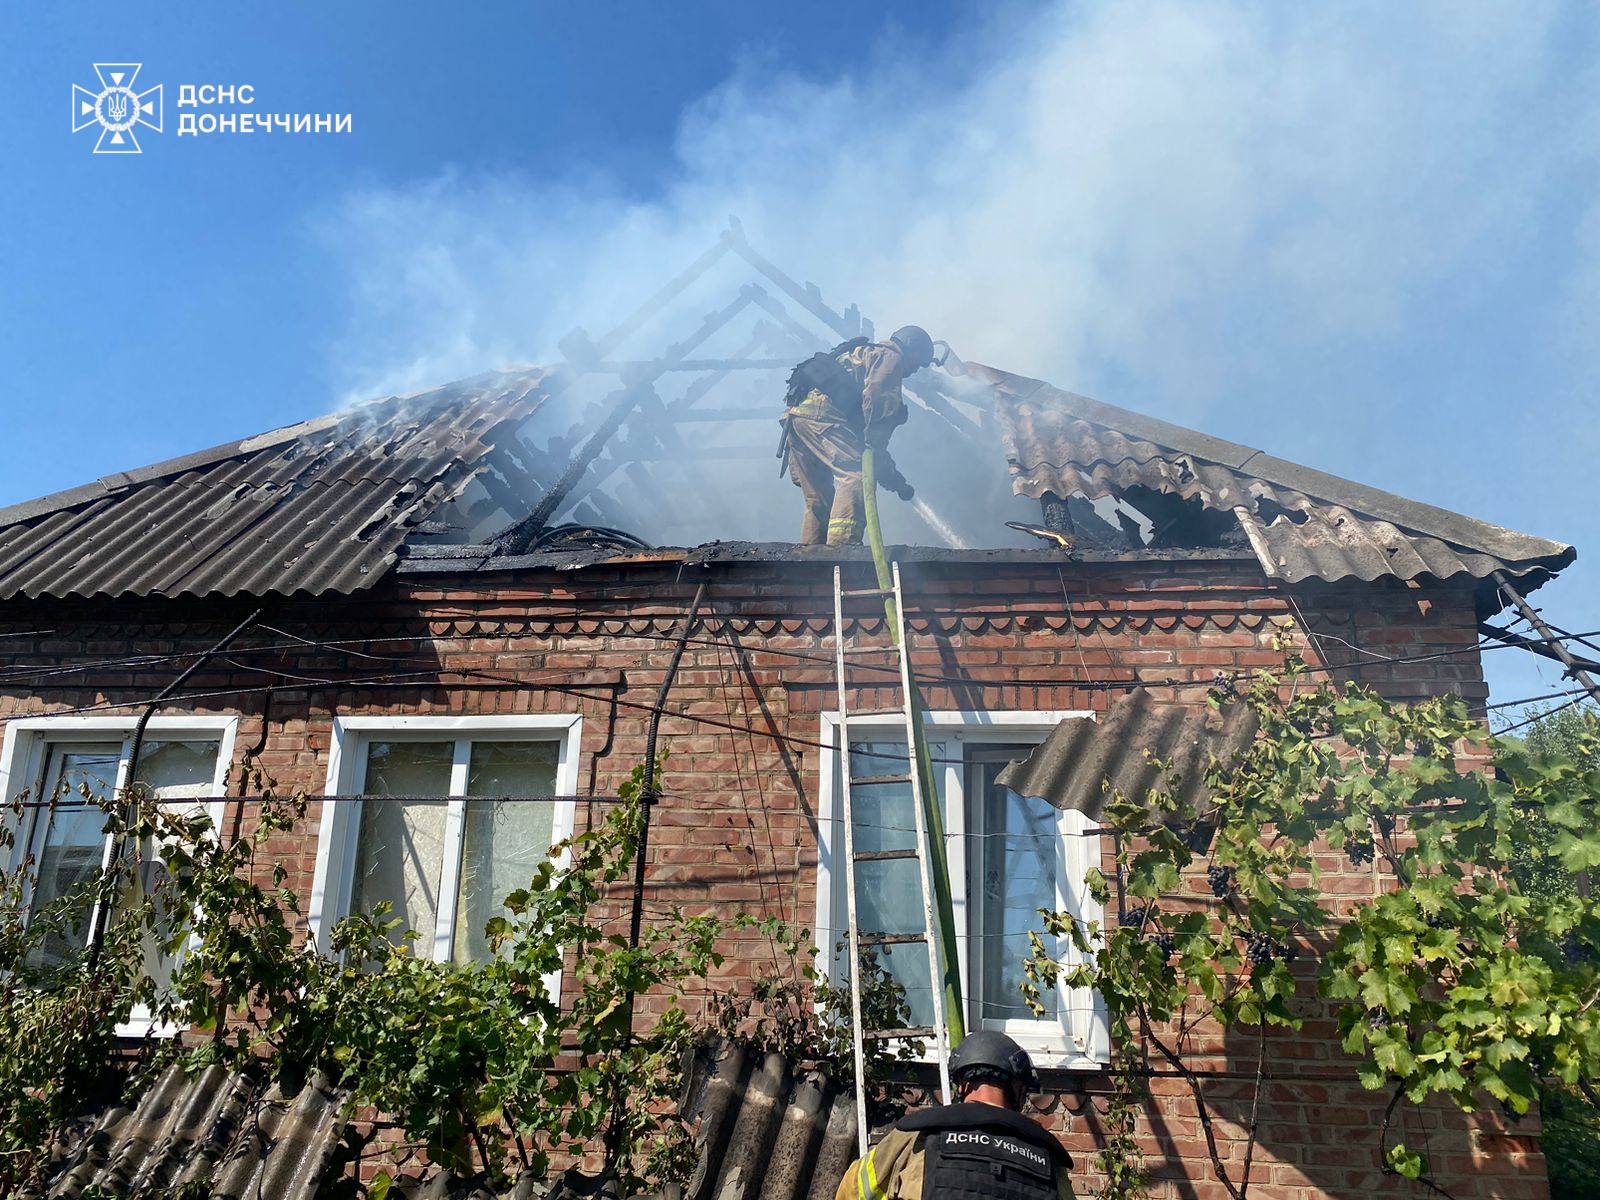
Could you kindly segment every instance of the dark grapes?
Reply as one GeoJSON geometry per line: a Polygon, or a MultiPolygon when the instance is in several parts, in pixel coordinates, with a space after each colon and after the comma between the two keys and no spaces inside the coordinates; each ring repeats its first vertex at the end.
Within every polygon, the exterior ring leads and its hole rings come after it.
{"type": "Polygon", "coordinates": [[[1369,1024],[1373,1030],[1385,1030],[1391,1023],[1391,1016],[1387,1010],[1372,1010],[1369,1014],[1369,1024]]]}
{"type": "Polygon", "coordinates": [[[1350,840],[1346,846],[1346,853],[1351,864],[1358,867],[1372,862],[1375,851],[1373,842],[1369,839],[1363,840],[1350,840]]]}
{"type": "Polygon", "coordinates": [[[1136,908],[1123,913],[1119,919],[1119,924],[1124,928],[1139,929],[1145,925],[1147,912],[1151,920],[1149,927],[1151,940],[1162,952],[1164,958],[1169,958],[1175,951],[1175,941],[1171,934],[1161,930],[1153,923],[1156,916],[1155,911],[1144,908],[1136,908]]]}
{"type": "Polygon", "coordinates": [[[1593,961],[1594,957],[1593,949],[1589,946],[1574,932],[1569,932],[1561,938],[1561,948],[1566,961],[1573,966],[1593,961]]]}
{"type": "Polygon", "coordinates": [[[1213,895],[1219,898],[1225,898],[1233,888],[1233,871],[1232,867],[1212,866],[1207,870],[1207,881],[1213,895]]]}
{"type": "Polygon", "coordinates": [[[1249,938],[1246,948],[1246,958],[1253,964],[1260,966],[1270,965],[1278,957],[1279,949],[1273,938],[1267,933],[1256,933],[1249,938]]]}

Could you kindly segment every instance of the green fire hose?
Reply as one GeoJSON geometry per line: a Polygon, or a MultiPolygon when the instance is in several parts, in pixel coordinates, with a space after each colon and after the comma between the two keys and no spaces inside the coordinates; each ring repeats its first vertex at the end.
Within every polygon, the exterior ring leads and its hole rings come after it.
{"type": "MultiPolygon", "coordinates": [[[[938,949],[949,1047],[955,1048],[964,1038],[965,1026],[959,958],[956,953],[957,939],[942,807],[923,725],[924,710],[919,689],[913,681],[907,698],[913,713],[913,755],[919,777],[923,811],[929,842],[928,851],[938,924],[938,949]]],[[[875,469],[875,452],[869,444],[862,456],[863,488],[867,536],[874,563],[878,586],[888,592],[894,584],[880,528],[875,469]]],[[[895,609],[895,600],[891,592],[884,599],[888,630],[898,646],[899,615],[895,609]]]]}

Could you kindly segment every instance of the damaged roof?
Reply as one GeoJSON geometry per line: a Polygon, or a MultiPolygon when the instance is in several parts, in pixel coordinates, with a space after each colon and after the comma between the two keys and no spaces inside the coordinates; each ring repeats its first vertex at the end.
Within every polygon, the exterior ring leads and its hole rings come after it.
{"type": "Polygon", "coordinates": [[[528,417],[547,396],[548,373],[537,370],[481,376],[420,394],[372,402],[341,412],[0,510],[0,599],[83,596],[226,596],[360,591],[385,577],[407,535],[476,477],[499,432],[528,417]]]}
{"type": "MultiPolygon", "coordinates": [[[[417,538],[431,518],[437,526],[475,479],[499,488],[506,507],[532,510],[565,460],[566,444],[526,457],[513,488],[496,476],[497,462],[518,454],[517,430],[563,383],[554,373],[533,369],[484,375],[413,396],[394,397],[0,510],[0,600],[107,596],[252,596],[359,592],[400,568],[408,572],[507,570],[653,560],[659,551],[571,550],[557,556],[507,554],[493,545],[422,545],[417,538]]],[[[1573,547],[1513,531],[1316,471],[1264,453],[979,364],[967,364],[968,378],[986,384],[1017,495],[1137,499],[1154,493],[1194,502],[1216,522],[1229,522],[1239,547],[1277,581],[1486,578],[1498,570],[1536,585],[1574,560],[1573,547]]],[[[1215,540],[1185,546],[1179,537],[1116,558],[1222,553],[1215,540]]],[[[678,553],[711,561],[775,557],[746,543],[713,543],[710,551],[678,553]]],[[[1105,557],[1083,544],[1077,558],[1105,557]]]]}
{"type": "Polygon", "coordinates": [[[1093,500],[1140,487],[1193,500],[1236,519],[1267,576],[1293,584],[1313,578],[1329,582],[1352,578],[1370,582],[1386,575],[1408,581],[1426,575],[1441,580],[1463,575],[1481,579],[1500,569],[1515,577],[1554,574],[1576,558],[1573,547],[1508,529],[1334,476],[1250,448],[979,364],[968,364],[968,373],[992,387],[1015,492],[1032,498],[1082,496],[1093,500]]]}

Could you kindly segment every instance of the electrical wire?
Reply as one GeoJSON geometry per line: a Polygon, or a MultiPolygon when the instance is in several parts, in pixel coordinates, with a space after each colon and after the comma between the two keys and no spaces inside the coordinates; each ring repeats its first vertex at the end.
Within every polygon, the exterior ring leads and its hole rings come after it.
{"type": "MultiPolygon", "coordinates": [[[[316,640],[263,624],[259,627],[291,641],[231,648],[231,655],[244,655],[310,648],[329,651],[378,662],[411,662],[430,661],[358,650],[351,646],[376,642],[442,643],[467,635],[432,634],[316,640]]],[[[145,668],[202,656],[201,650],[151,655],[132,655],[41,669],[42,663],[0,668],[0,683],[38,684],[63,676],[111,668],[145,668]]],[[[1308,637],[1335,642],[1369,657],[1370,662],[1335,664],[1304,664],[1304,673],[1332,673],[1379,665],[1404,665],[1487,653],[1492,650],[1523,648],[1495,641],[1406,655],[1388,655],[1358,647],[1336,635],[1306,630],[1308,637]]],[[[1103,690],[1195,685],[1195,680],[1151,680],[1091,677],[1084,662],[1084,677],[1069,679],[1034,679],[1019,681],[1034,686],[1059,685],[1103,690]]],[[[758,653],[831,667],[832,657],[779,647],[758,646],[742,648],[745,653],[758,653]]],[[[970,687],[985,683],[963,676],[913,670],[914,678],[920,683],[942,683],[970,687]]],[[[1556,636],[1531,636],[1523,640],[1545,644],[1574,640],[1588,644],[1584,639],[1600,635],[1600,629],[1578,634],[1558,632],[1556,636]]],[[[673,634],[628,631],[614,635],[599,633],[592,635],[675,641],[673,634]]],[[[865,662],[853,664],[856,669],[898,675],[897,666],[865,662]]],[[[714,647],[726,644],[717,638],[689,638],[689,644],[714,647]]],[[[506,650],[500,655],[541,656],[546,650],[506,650]]],[[[551,636],[546,634],[523,632],[502,635],[513,640],[551,636]]],[[[1251,671],[1217,672],[1217,676],[1237,680],[1248,677],[1251,671]]],[[[237,663],[243,669],[260,669],[237,663]]]]}
{"type": "Polygon", "coordinates": [[[1502,727],[1495,731],[1496,736],[1504,736],[1564,711],[1584,704],[1589,695],[1588,689],[1576,689],[1576,693],[1558,705],[1531,713],[1519,721],[1502,727]]]}
{"type": "MultiPolygon", "coordinates": [[[[497,675],[483,670],[444,666],[432,661],[422,670],[343,678],[286,675],[275,668],[256,666],[248,668],[266,674],[280,675],[317,686],[352,690],[385,687],[417,687],[446,674],[512,688],[545,688],[646,713],[659,713],[696,724],[761,736],[793,746],[833,751],[836,747],[823,741],[727,723],[701,714],[679,712],[610,695],[601,695],[564,681],[566,676],[554,679],[533,679],[497,675]]],[[[265,686],[218,689],[168,697],[167,704],[174,707],[195,701],[257,694],[282,688],[281,681],[265,686]]],[[[149,700],[107,701],[55,710],[40,716],[57,717],[141,706],[149,700]]],[[[1556,699],[1584,691],[1580,688],[1543,695],[1516,699],[1483,706],[1488,711],[1556,699]]],[[[896,762],[899,756],[888,752],[858,750],[863,756],[896,762]]],[[[400,658],[387,659],[352,650],[356,655],[394,662],[417,662],[400,658]]],[[[344,652],[344,648],[322,643],[311,643],[321,648],[344,652]]],[[[1118,686],[1141,687],[1141,681],[1121,681],[1118,686]]],[[[964,760],[935,759],[947,765],[962,765],[964,760]]],[[[973,686],[979,681],[963,680],[964,685],[973,686]]],[[[1183,686],[1199,686],[1188,681],[1183,686]]]]}

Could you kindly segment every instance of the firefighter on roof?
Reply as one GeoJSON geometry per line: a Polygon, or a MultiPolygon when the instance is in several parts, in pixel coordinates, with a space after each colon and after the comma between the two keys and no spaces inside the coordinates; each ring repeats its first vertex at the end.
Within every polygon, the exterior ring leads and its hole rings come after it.
{"type": "Polygon", "coordinates": [[[977,1031],[968,1035],[951,1055],[950,1074],[960,1102],[914,1113],[902,1119],[864,1158],[852,1164],[837,1190],[836,1200],[1073,1200],[1075,1195],[1067,1175],[1072,1161],[1059,1141],[1019,1111],[1037,1082],[1030,1057],[1012,1038],[994,1031],[977,1031]]]}
{"type": "Polygon", "coordinates": [[[860,544],[864,528],[862,457],[866,445],[874,447],[877,481],[909,502],[914,493],[889,456],[886,447],[892,432],[908,418],[901,386],[906,377],[934,362],[934,345],[926,331],[913,325],[898,329],[887,343],[874,343],[865,338],[853,339],[801,362],[790,375],[779,452],[794,483],[802,490],[806,506],[800,541],[804,544],[860,544]]]}

